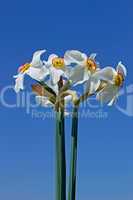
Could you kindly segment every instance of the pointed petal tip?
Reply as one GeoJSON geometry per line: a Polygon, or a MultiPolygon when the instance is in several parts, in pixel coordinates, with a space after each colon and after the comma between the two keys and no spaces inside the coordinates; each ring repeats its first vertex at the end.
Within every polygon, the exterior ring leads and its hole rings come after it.
{"type": "Polygon", "coordinates": [[[117,67],[116,68],[117,72],[118,72],[122,73],[126,78],[127,75],[127,70],[125,66],[122,62],[123,61],[119,61],[117,67]]]}
{"type": "Polygon", "coordinates": [[[95,60],[95,59],[97,55],[97,53],[91,53],[89,57],[90,59],[95,60]]]}

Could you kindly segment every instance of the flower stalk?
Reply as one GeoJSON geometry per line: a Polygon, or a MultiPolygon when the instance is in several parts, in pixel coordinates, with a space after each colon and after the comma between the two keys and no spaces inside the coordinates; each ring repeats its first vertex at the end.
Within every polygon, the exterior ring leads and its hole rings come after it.
{"type": "Polygon", "coordinates": [[[65,127],[64,112],[66,115],[66,105],[71,101],[74,105],[72,119],[71,142],[71,153],[70,170],[70,174],[68,194],[68,200],[76,200],[76,189],[77,167],[77,154],[78,132],[78,113],[79,105],[88,99],[91,95],[96,95],[96,99],[102,104],[104,103],[111,107],[115,103],[119,95],[119,89],[123,86],[125,79],[127,75],[127,70],[121,61],[118,64],[115,69],[112,67],[108,66],[102,69],[96,59],[96,53],[93,53],[88,56],[88,55],[84,53],[77,50],[67,50],[63,56],[64,57],[60,57],[56,54],[49,55],[48,60],[42,60],[41,57],[46,51],[44,48],[43,50],[39,50],[34,53],[30,62],[24,64],[19,67],[17,75],[14,76],[15,80],[15,85],[14,89],[16,93],[24,89],[24,81],[25,75],[30,76],[36,83],[32,85],[32,90],[35,94],[37,103],[38,104],[44,107],[54,108],[56,115],[56,196],[55,200],[66,200],[66,163],[65,140],[65,127]],[[72,89],[78,85],[84,85],[84,93],[79,97],[76,89],[72,89]]]}
{"type": "MultiPolygon", "coordinates": [[[[60,102],[58,105],[58,107],[56,107],[56,200],[66,200],[66,163],[65,140],[65,130],[64,113],[64,108],[60,106],[60,102]]],[[[59,91],[61,87],[61,81],[60,79],[59,86],[59,91]]],[[[61,104],[64,104],[64,101],[62,100],[61,104]]]]}
{"type": "Polygon", "coordinates": [[[75,200],[76,198],[76,184],[77,172],[76,174],[77,170],[77,150],[78,134],[78,106],[75,105],[73,109],[72,119],[72,123],[71,140],[71,155],[70,168],[70,172],[69,187],[68,196],[68,200],[75,200]]]}

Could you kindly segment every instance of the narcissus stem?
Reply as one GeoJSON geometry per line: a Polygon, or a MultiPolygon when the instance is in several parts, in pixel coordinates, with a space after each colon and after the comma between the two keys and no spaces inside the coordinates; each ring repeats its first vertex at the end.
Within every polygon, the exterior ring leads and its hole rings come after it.
{"type": "Polygon", "coordinates": [[[78,106],[75,106],[73,110],[72,119],[72,124],[71,141],[71,155],[70,168],[70,172],[69,187],[68,196],[68,200],[75,200],[76,198],[76,183],[77,173],[76,175],[77,167],[77,148],[78,132],[78,106]]]}
{"type": "Polygon", "coordinates": [[[66,166],[65,149],[65,139],[64,122],[64,111],[60,110],[56,112],[56,200],[66,200],[66,166]]]}
{"type": "Polygon", "coordinates": [[[60,166],[61,161],[60,158],[60,113],[58,112],[56,112],[56,159],[55,157],[56,163],[56,180],[55,184],[56,190],[56,200],[61,200],[61,194],[60,196],[61,190],[61,184],[60,173],[60,169],[61,171],[60,166]]]}
{"type": "Polygon", "coordinates": [[[61,183],[62,193],[61,200],[66,200],[66,159],[65,144],[65,126],[64,113],[64,109],[61,109],[61,183]]]}

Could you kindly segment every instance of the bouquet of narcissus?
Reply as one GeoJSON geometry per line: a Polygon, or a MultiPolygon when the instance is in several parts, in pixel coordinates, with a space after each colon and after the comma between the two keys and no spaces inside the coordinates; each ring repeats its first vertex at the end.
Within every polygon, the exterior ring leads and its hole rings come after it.
{"type": "Polygon", "coordinates": [[[37,82],[32,85],[32,90],[35,94],[36,101],[43,107],[50,107],[54,109],[56,116],[56,183],[56,200],[66,200],[66,163],[65,140],[65,127],[64,125],[65,115],[70,113],[66,109],[67,104],[71,102],[73,106],[72,119],[71,144],[71,151],[70,174],[68,194],[68,200],[76,200],[76,174],[77,162],[78,122],[78,111],[80,104],[92,95],[96,95],[97,100],[110,106],[118,99],[119,90],[123,85],[127,72],[125,67],[120,61],[115,69],[109,66],[101,69],[99,64],[96,59],[96,54],[94,53],[87,56],[86,54],[76,50],[70,50],[66,51],[63,57],[59,57],[58,55],[54,54],[50,55],[47,61],[45,60],[41,60],[41,55],[45,53],[45,50],[39,50],[34,53],[31,61],[19,67],[18,74],[14,76],[15,80],[15,90],[18,94],[19,91],[24,89],[24,79],[25,75],[29,76],[37,82]],[[84,87],[84,91],[82,95],[78,96],[77,85],[80,85],[84,87]]]}

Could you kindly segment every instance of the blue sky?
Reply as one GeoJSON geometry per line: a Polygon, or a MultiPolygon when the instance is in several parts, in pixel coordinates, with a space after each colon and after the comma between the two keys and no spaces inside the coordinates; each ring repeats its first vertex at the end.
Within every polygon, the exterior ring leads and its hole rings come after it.
{"type": "MultiPolygon", "coordinates": [[[[133,14],[132,10],[133,4],[131,0],[123,1],[116,0],[108,1],[104,0],[82,1],[47,1],[39,0],[35,2],[23,0],[19,1],[1,2],[0,11],[0,48],[1,70],[0,92],[6,86],[13,85],[14,81],[12,77],[16,72],[18,66],[28,61],[35,50],[45,48],[48,50],[47,55],[54,52],[62,56],[66,49],[77,49],[87,52],[85,53],[97,52],[99,61],[102,67],[109,65],[115,66],[119,60],[122,60],[128,69],[128,76],[126,82],[127,86],[132,83],[133,63],[132,56],[133,14]]],[[[7,108],[1,103],[0,116],[1,120],[0,135],[0,199],[5,200],[11,199],[18,200],[28,199],[35,200],[50,200],[54,199],[54,120],[51,119],[33,118],[31,113],[27,114],[25,108],[7,108]]],[[[133,200],[133,147],[132,122],[133,118],[126,115],[121,112],[115,107],[109,108],[105,107],[102,112],[107,113],[107,118],[99,119],[90,117],[80,119],[79,130],[78,172],[77,200],[128,200],[133,200]]],[[[67,149],[68,153],[67,160],[69,163],[70,131],[70,119],[67,119],[66,124],[67,149]]],[[[15,102],[16,95],[13,90],[8,90],[5,96],[7,102],[15,102]]],[[[121,97],[120,103],[122,107],[126,106],[126,101],[127,95],[121,97]]],[[[91,113],[97,110],[88,108],[91,113]]],[[[38,111],[43,111],[40,107],[38,111]]]]}

